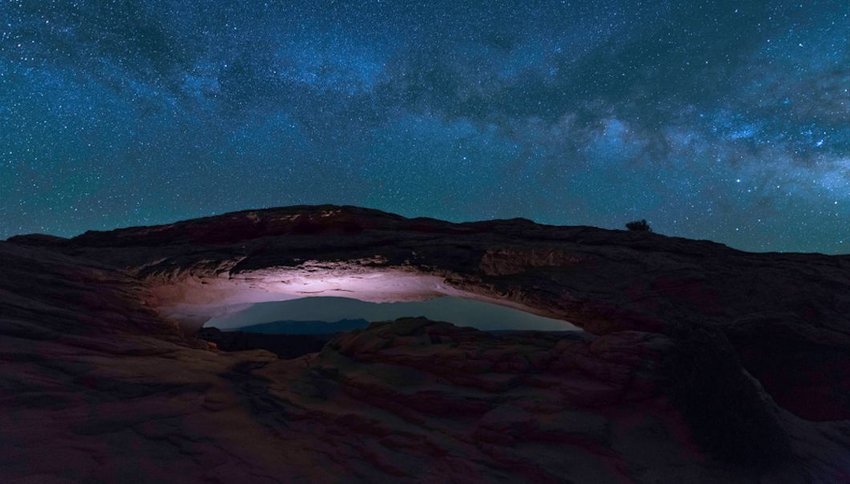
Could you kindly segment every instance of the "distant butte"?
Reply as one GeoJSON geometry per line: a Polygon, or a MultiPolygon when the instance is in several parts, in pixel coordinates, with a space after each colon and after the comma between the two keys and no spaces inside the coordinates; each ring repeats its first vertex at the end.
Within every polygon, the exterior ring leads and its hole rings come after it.
{"type": "Polygon", "coordinates": [[[128,480],[296,481],[301,480],[527,481],[638,482],[847,482],[850,478],[850,256],[742,252],[711,242],[586,227],[545,226],[521,219],[456,224],[345,206],[300,206],[233,213],[158,226],[85,233],[70,240],[35,234],[0,241],[0,478],[49,481],[128,480]],[[368,301],[415,300],[444,294],[496,302],[571,322],[586,332],[569,334],[522,332],[494,334],[421,319],[403,319],[336,336],[318,352],[284,360],[267,351],[221,352],[194,335],[208,318],[257,302],[289,299],[310,294],[343,295],[368,301]]]}

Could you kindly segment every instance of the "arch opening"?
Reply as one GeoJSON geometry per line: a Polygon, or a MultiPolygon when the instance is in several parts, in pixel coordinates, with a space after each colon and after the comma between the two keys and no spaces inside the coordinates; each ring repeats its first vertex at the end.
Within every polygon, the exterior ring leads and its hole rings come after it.
{"type": "Polygon", "coordinates": [[[270,302],[254,304],[243,310],[210,319],[204,326],[227,331],[233,330],[277,334],[323,334],[362,328],[375,321],[386,321],[410,317],[420,317],[488,331],[581,331],[577,327],[565,321],[537,315],[513,307],[456,296],[444,295],[420,301],[384,302],[369,302],[350,297],[312,296],[280,302],[270,302]]]}
{"type": "MultiPolygon", "coordinates": [[[[296,304],[309,307],[318,301],[309,298],[334,298],[332,306],[356,311],[351,316],[364,315],[363,319],[374,321],[417,316],[485,329],[522,330],[580,330],[576,326],[510,299],[477,287],[458,287],[449,282],[447,277],[406,267],[390,267],[370,264],[368,260],[341,262],[306,262],[296,267],[272,267],[237,273],[223,272],[216,276],[186,276],[176,280],[172,279],[152,288],[157,299],[155,303],[162,314],[180,323],[186,333],[193,334],[209,322],[212,326],[237,327],[246,315],[253,317],[248,322],[258,323],[286,319],[287,306],[280,307],[279,315],[263,321],[253,318],[266,303],[265,309],[291,301],[307,300],[296,304]],[[402,303],[420,303],[408,307],[402,303]],[[452,315],[463,314],[461,319],[452,315]]],[[[323,321],[328,317],[324,316],[315,320],[323,321]]]]}

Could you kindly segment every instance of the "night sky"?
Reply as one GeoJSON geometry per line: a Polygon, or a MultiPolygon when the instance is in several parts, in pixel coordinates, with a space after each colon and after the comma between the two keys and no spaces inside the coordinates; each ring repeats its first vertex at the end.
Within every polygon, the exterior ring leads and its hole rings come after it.
{"type": "Polygon", "coordinates": [[[745,250],[850,251],[850,2],[672,1],[358,1],[0,0],[0,238],[35,231],[70,236],[86,230],[159,223],[241,209],[309,203],[344,203],[457,221],[521,216],[545,223],[621,228],[628,220],[646,218],[660,233],[716,240],[745,250]]]}

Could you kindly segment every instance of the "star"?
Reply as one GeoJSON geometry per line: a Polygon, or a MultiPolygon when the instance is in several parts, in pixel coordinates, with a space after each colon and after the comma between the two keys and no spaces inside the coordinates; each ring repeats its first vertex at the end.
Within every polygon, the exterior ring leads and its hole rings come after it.
{"type": "Polygon", "coordinates": [[[746,250],[845,252],[846,229],[835,221],[850,217],[850,129],[850,64],[848,4],[839,1],[819,10],[774,1],[729,5],[683,2],[605,0],[518,2],[336,2],[328,0],[282,2],[166,1],[110,2],[79,0],[75,2],[6,2],[0,27],[0,238],[33,231],[69,236],[86,230],[159,223],[241,209],[312,203],[364,205],[406,215],[456,220],[523,217],[546,223],[620,228],[629,220],[650,219],[656,232],[718,241],[746,250]]]}

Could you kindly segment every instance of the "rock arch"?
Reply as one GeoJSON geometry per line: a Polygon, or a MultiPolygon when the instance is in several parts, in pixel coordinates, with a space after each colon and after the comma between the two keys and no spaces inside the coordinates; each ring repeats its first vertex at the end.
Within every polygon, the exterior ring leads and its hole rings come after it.
{"type": "MultiPolygon", "coordinates": [[[[663,398],[680,411],[701,447],[720,458],[751,463],[772,459],[772,467],[791,453],[807,463],[806,450],[825,443],[820,429],[844,429],[842,421],[850,418],[850,257],[812,254],[751,254],[709,242],[586,227],[546,227],[523,219],[456,224],[427,219],[412,219],[355,207],[317,206],[247,211],[159,226],[87,233],[69,240],[41,236],[21,236],[0,245],[0,293],[0,331],[10,338],[25,338],[41,352],[56,351],[56,341],[97,352],[69,369],[86,369],[105,354],[157,358],[161,365],[184,365],[206,382],[200,387],[176,379],[175,388],[221,388],[218,374],[208,372],[222,364],[192,349],[191,331],[212,315],[239,304],[290,297],[304,290],[349,291],[366,300],[418,298],[445,293],[496,301],[574,323],[595,336],[581,341],[557,341],[541,338],[495,339],[446,325],[417,321],[381,326],[337,340],[310,362],[317,371],[277,363],[262,372],[263,392],[271,392],[276,380],[321,393],[324,386],[341,384],[333,366],[341,354],[351,365],[400,364],[405,375],[428,370],[433,361],[440,361],[435,371],[459,391],[507,391],[517,384],[546,389],[545,378],[563,392],[543,400],[592,407],[625,405],[639,397],[647,415],[662,416],[652,399],[663,398]],[[395,352],[397,345],[434,346],[427,357],[395,352]],[[497,368],[506,381],[487,381],[476,367],[497,368]],[[470,364],[455,348],[471,349],[478,359],[470,364]],[[167,355],[182,353],[178,364],[167,355]]],[[[390,386],[357,381],[349,390],[368,403],[382,395],[405,400],[413,410],[423,401],[462,415],[476,415],[477,405],[425,393],[411,399],[390,386]]],[[[158,387],[156,371],[141,389],[136,367],[125,368],[130,380],[104,380],[132,397],[158,387]]],[[[836,477],[844,465],[841,443],[832,445],[833,468],[818,468],[818,475],[836,477]]],[[[479,423],[484,436],[519,414],[508,413],[479,423]]],[[[83,375],[80,386],[98,388],[98,377],[83,375]]],[[[34,365],[44,357],[22,355],[16,361],[34,365]]],[[[359,432],[371,424],[356,420],[345,424],[359,432]]],[[[238,386],[247,376],[240,372],[226,375],[238,386]]],[[[59,358],[72,358],[78,350],[59,352],[59,358]]],[[[263,393],[253,405],[268,405],[263,393]]],[[[391,407],[403,417],[410,409],[391,407]]],[[[50,364],[43,375],[53,378],[50,364]]]]}

